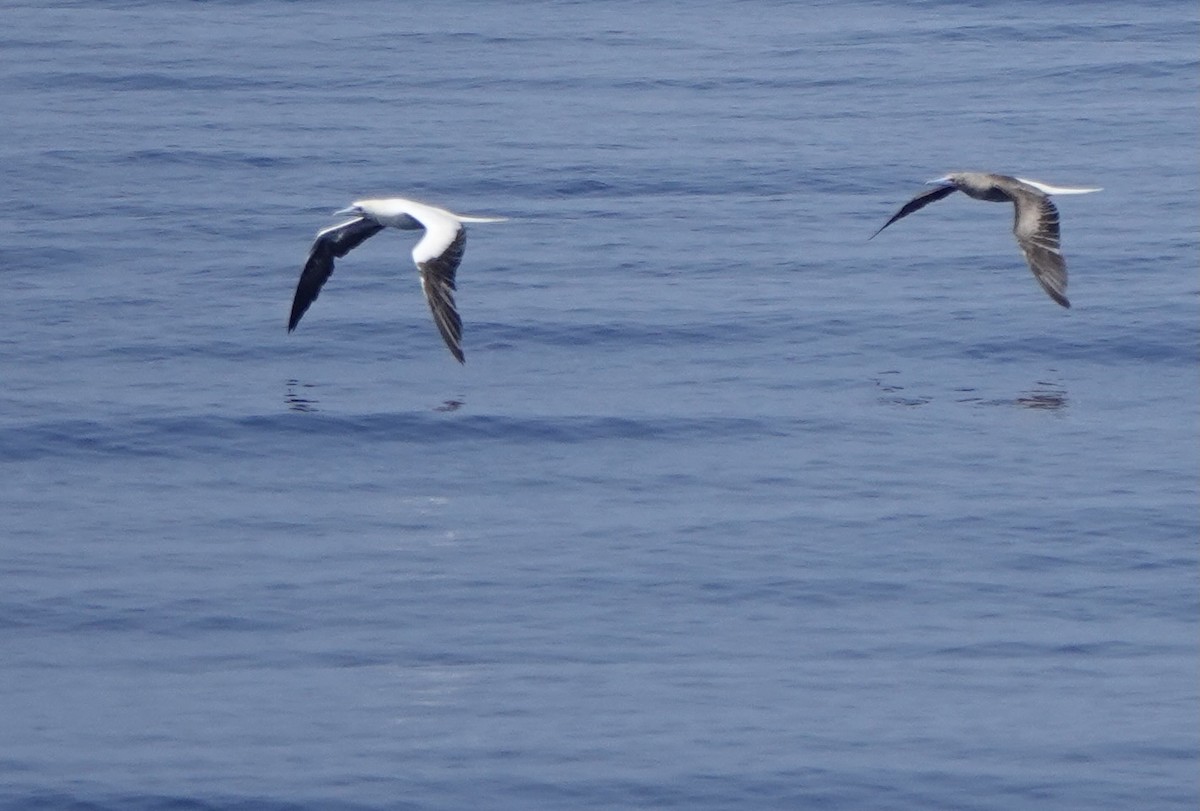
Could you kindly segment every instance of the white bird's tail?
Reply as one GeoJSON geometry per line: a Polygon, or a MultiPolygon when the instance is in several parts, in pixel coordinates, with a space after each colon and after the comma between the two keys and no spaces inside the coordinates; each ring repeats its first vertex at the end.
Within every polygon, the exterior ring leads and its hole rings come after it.
{"type": "Polygon", "coordinates": [[[505,217],[475,217],[471,216],[455,215],[460,222],[467,223],[492,223],[508,221],[509,218],[505,217]]]}
{"type": "Polygon", "coordinates": [[[1045,194],[1052,195],[1056,194],[1060,195],[1079,194],[1083,194],[1102,191],[1102,188],[1080,187],[1057,187],[1036,181],[1018,177],[1017,180],[1037,189],[1045,194]]]}

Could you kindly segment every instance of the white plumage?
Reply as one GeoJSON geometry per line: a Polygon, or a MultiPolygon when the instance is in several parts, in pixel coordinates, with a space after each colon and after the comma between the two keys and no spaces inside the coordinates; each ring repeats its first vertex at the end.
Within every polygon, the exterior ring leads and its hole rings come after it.
{"type": "Polygon", "coordinates": [[[466,233],[463,223],[502,222],[505,218],[474,217],[458,215],[443,209],[403,198],[358,200],[335,215],[351,215],[350,219],[319,231],[317,235],[297,285],[288,325],[289,333],[295,328],[333,271],[335,258],[340,258],[386,227],[408,230],[424,230],[424,234],[411,251],[420,276],[421,284],[437,327],[451,353],[460,363],[466,361],[461,347],[462,325],[455,303],[456,273],[464,252],[466,233]]]}

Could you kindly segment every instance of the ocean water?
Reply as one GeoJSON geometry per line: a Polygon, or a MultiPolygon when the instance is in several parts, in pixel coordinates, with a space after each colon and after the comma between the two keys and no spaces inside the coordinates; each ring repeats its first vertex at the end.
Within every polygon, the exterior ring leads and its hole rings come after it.
{"type": "Polygon", "coordinates": [[[1193,809],[1197,805],[1200,272],[1200,13],[1187,2],[915,2],[317,3],[249,0],[196,3],[5,2],[0,40],[0,199],[0,779],[0,809],[476,809],[480,808],[1193,809]],[[314,232],[354,198],[402,195],[510,222],[472,227],[458,285],[468,363],[456,364],[433,329],[409,256],[413,235],[386,231],[346,257],[295,334],[284,330],[292,293],[314,232]],[[1059,199],[1073,308],[1061,310],[1038,289],[1012,239],[1009,208],[952,196],[867,239],[925,180],[958,168],[997,171],[1105,191],[1059,199]]]}

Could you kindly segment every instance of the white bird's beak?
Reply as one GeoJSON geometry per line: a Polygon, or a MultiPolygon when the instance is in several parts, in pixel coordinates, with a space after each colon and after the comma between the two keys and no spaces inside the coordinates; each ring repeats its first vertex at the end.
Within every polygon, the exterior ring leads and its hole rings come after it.
{"type": "Polygon", "coordinates": [[[356,206],[351,206],[334,212],[333,216],[356,215],[361,213],[360,209],[356,206]]]}
{"type": "Polygon", "coordinates": [[[950,176],[944,176],[942,177],[926,181],[925,184],[928,185],[947,185],[952,183],[950,176]]]}

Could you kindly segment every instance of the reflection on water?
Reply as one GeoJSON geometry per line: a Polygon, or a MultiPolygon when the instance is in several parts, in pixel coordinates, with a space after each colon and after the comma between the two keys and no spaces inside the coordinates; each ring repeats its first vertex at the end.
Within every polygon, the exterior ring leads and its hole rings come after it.
{"type": "Polygon", "coordinates": [[[880,373],[880,377],[876,377],[873,381],[877,389],[881,392],[879,402],[890,405],[896,405],[910,407],[922,406],[931,402],[932,398],[925,396],[913,397],[900,394],[906,388],[898,383],[898,378],[885,376],[895,376],[901,373],[897,370],[888,370],[880,373]]]}
{"type": "MultiPolygon", "coordinates": [[[[320,412],[319,402],[313,395],[313,390],[317,388],[319,384],[309,383],[304,383],[296,379],[288,379],[286,383],[284,402],[289,411],[303,413],[320,412]]],[[[436,412],[454,412],[465,406],[465,398],[460,396],[442,402],[431,409],[436,412]]]]}
{"type": "Polygon", "coordinates": [[[297,380],[291,378],[287,383],[285,402],[289,410],[297,412],[313,412],[318,411],[316,400],[301,395],[297,390],[315,388],[314,384],[301,383],[297,380]]]}
{"type": "MultiPolygon", "coordinates": [[[[1007,397],[990,399],[980,396],[979,390],[973,387],[960,387],[953,389],[954,400],[958,403],[983,406],[1017,406],[1030,409],[1056,411],[1066,408],[1069,402],[1066,390],[1057,382],[1037,381],[1035,387],[1012,398],[1007,397]]],[[[898,370],[881,371],[872,381],[880,394],[878,401],[883,404],[907,407],[923,406],[934,401],[934,396],[910,392],[900,383],[898,370]]]]}
{"type": "Polygon", "coordinates": [[[1039,381],[1036,388],[1022,394],[1016,398],[1015,403],[1024,408],[1056,411],[1065,408],[1068,404],[1067,392],[1057,384],[1039,381]]]}

